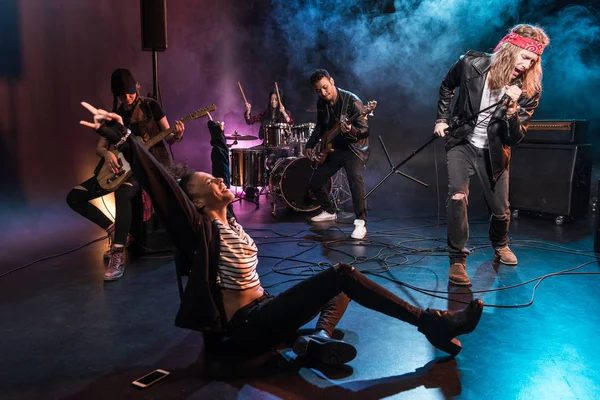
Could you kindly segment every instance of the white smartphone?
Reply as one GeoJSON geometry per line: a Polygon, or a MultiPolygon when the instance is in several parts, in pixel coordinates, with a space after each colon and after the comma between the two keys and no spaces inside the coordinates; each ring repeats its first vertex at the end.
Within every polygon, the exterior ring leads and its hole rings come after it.
{"type": "Polygon", "coordinates": [[[145,388],[167,377],[171,373],[167,371],[160,369],[156,369],[148,374],[143,376],[132,382],[133,385],[141,388],[145,388]]]}

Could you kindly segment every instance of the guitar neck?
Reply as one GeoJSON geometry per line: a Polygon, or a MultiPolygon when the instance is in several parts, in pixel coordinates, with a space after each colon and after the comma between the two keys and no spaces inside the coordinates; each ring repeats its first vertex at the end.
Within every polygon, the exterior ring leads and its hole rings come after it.
{"type": "MultiPolygon", "coordinates": [[[[145,143],[145,148],[149,149],[161,141],[169,136],[176,131],[176,130],[175,126],[173,126],[168,129],[160,132],[160,133],[149,140],[145,143]]],[[[180,121],[184,124],[185,124],[189,122],[194,119],[192,116],[187,116],[180,121]]]]}

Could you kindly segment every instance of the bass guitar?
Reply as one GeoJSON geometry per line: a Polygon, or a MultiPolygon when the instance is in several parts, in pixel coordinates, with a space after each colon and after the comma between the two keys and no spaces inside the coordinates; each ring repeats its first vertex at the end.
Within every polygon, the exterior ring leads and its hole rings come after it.
{"type": "MultiPolygon", "coordinates": [[[[341,131],[341,121],[337,121],[331,129],[324,133],[312,150],[311,156],[310,158],[313,169],[317,168],[324,163],[329,153],[333,151],[332,144],[333,141],[341,131]]],[[[345,120],[347,124],[352,124],[356,119],[368,116],[377,106],[377,101],[369,101],[363,108],[350,117],[345,120]]]]}
{"type": "MultiPolygon", "coordinates": [[[[121,152],[117,150],[110,151],[116,156],[119,163],[119,169],[115,174],[111,171],[106,163],[103,164],[96,174],[97,181],[102,188],[111,192],[115,190],[132,175],[131,167],[121,152]]],[[[137,139],[143,142],[145,147],[149,149],[176,131],[175,126],[168,129],[161,132],[146,142],[145,143],[141,137],[137,137],[137,139]]],[[[191,121],[202,117],[216,110],[216,106],[214,104],[198,110],[190,114],[182,119],[181,122],[185,124],[191,121]]]]}

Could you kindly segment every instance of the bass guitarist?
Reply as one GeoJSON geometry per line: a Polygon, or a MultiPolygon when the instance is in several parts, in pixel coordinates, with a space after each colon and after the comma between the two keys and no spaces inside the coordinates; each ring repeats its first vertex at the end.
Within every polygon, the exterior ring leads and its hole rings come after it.
{"type": "Polygon", "coordinates": [[[308,157],[315,157],[315,153],[321,146],[320,142],[324,135],[338,124],[340,133],[333,138],[330,143],[333,151],[328,153],[324,162],[314,171],[309,184],[309,190],[313,193],[322,209],[321,213],[311,218],[313,222],[336,220],[336,207],[331,198],[325,184],[343,166],[347,176],[356,218],[354,222],[355,227],[351,237],[355,239],[363,239],[366,234],[366,219],[367,215],[364,184],[362,173],[369,155],[369,130],[366,116],[361,116],[350,123],[344,120],[349,116],[358,114],[363,107],[362,101],[354,94],[335,86],[334,80],[325,69],[317,69],[310,77],[311,84],[319,97],[317,104],[317,121],[316,126],[306,145],[306,152],[308,157]]]}
{"type": "MultiPolygon", "coordinates": [[[[104,275],[104,281],[116,280],[122,277],[124,273],[124,249],[132,239],[129,234],[132,218],[132,201],[140,192],[140,187],[137,181],[132,177],[121,184],[115,191],[115,207],[116,211],[114,223],[99,209],[89,201],[106,195],[111,192],[100,187],[96,175],[72,189],[67,196],[67,203],[75,211],[107,231],[109,239],[109,249],[104,253],[104,257],[109,259],[104,275]]],[[[162,108],[154,99],[139,96],[139,85],[128,69],[116,69],[111,76],[111,90],[114,97],[113,110],[122,117],[125,125],[129,127],[133,134],[147,140],[157,135],[162,131],[169,129],[169,124],[162,108]]],[[[102,165],[107,164],[112,173],[117,173],[119,169],[119,162],[117,158],[109,149],[109,144],[106,139],[101,138],[96,148],[96,153],[101,159],[100,163],[96,169],[96,174],[102,165]]],[[[172,164],[172,159],[164,143],[160,142],[149,151],[164,165],[168,167],[172,164]]],[[[183,137],[184,124],[177,120],[175,132],[167,140],[169,144],[181,141],[183,137]]]]}

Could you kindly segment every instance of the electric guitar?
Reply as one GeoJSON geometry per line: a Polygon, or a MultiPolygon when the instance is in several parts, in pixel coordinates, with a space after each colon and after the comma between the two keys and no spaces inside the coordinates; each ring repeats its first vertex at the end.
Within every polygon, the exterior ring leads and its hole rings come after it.
{"type": "MultiPolygon", "coordinates": [[[[311,156],[310,158],[313,169],[315,169],[324,163],[329,153],[333,151],[332,146],[333,139],[341,132],[341,121],[337,121],[331,129],[324,133],[312,150],[311,156]]],[[[353,115],[345,120],[347,124],[352,124],[356,119],[364,117],[371,113],[377,107],[377,101],[369,101],[363,108],[353,115]]]]}
{"type": "MultiPolygon", "coordinates": [[[[126,180],[132,175],[131,167],[121,152],[117,150],[110,151],[116,156],[119,163],[119,169],[117,173],[113,173],[109,168],[107,163],[103,163],[103,164],[96,174],[97,181],[102,188],[108,191],[114,191],[126,180]]],[[[141,137],[137,137],[137,139],[143,142],[145,147],[149,149],[170,135],[175,132],[176,128],[173,126],[168,129],[161,132],[146,142],[145,143],[141,137]]],[[[198,110],[190,114],[182,119],[181,122],[185,124],[195,119],[200,118],[217,109],[214,104],[198,110]]]]}

